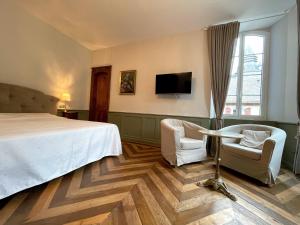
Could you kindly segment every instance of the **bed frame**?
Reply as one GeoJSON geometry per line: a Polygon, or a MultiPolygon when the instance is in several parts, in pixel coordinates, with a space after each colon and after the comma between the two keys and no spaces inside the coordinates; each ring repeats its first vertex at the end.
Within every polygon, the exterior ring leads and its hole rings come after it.
{"type": "Polygon", "coordinates": [[[37,90],[32,89],[25,87],[9,84],[4,83],[0,83],[0,113],[46,113],[57,114],[57,104],[59,99],[53,96],[47,95],[37,90]]]}

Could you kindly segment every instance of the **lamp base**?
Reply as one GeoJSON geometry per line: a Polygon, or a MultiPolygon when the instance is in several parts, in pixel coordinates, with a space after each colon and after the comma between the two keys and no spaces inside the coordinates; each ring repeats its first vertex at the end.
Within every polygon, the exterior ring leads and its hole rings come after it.
{"type": "Polygon", "coordinates": [[[64,112],[67,112],[67,102],[65,100],[64,105],[64,112]]]}

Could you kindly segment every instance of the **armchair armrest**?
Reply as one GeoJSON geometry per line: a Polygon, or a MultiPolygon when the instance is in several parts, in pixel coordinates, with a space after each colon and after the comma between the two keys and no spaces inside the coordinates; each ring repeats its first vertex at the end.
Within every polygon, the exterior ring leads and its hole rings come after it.
{"type": "Polygon", "coordinates": [[[207,129],[196,124],[190,122],[184,121],[183,124],[185,131],[185,136],[190,138],[202,140],[204,141],[204,138],[206,141],[206,135],[201,134],[199,131],[200,130],[207,130],[207,129]]]}
{"type": "Polygon", "coordinates": [[[180,131],[175,128],[177,127],[174,127],[169,124],[162,122],[161,123],[161,136],[162,146],[165,144],[169,146],[170,147],[176,148],[176,149],[180,148],[180,131]]]}
{"type": "Polygon", "coordinates": [[[164,158],[172,165],[177,165],[177,158],[176,153],[180,148],[180,131],[178,130],[167,122],[168,121],[162,120],[161,123],[161,152],[164,158]]]}
{"type": "Polygon", "coordinates": [[[261,160],[263,163],[270,164],[280,164],[283,151],[286,138],[286,134],[283,130],[279,130],[279,129],[273,132],[275,133],[273,134],[268,138],[265,140],[262,151],[262,156],[261,160]]]}
{"type": "Polygon", "coordinates": [[[266,139],[263,145],[262,153],[261,162],[265,164],[269,164],[272,157],[273,153],[276,143],[276,141],[270,138],[266,139]]]}

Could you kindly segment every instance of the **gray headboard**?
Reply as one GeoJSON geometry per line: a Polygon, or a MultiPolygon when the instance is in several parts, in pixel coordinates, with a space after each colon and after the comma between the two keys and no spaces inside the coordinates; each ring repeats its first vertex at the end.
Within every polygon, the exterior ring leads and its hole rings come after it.
{"type": "Polygon", "coordinates": [[[0,113],[47,113],[56,114],[57,110],[57,103],[59,99],[55,97],[47,95],[39,91],[32,89],[20,86],[10,84],[0,83],[0,113]]]}

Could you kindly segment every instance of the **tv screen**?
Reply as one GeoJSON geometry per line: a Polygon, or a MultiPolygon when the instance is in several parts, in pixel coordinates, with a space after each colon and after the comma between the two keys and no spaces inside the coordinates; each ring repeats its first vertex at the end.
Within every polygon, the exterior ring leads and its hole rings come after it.
{"type": "Polygon", "coordinates": [[[156,94],[162,94],[181,93],[187,93],[187,94],[191,93],[191,86],[192,72],[186,72],[184,73],[162,74],[156,75],[156,94]]]}

